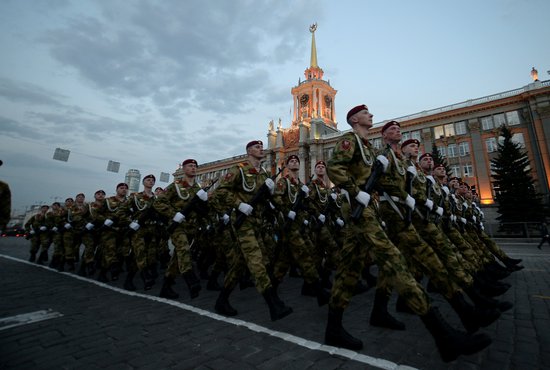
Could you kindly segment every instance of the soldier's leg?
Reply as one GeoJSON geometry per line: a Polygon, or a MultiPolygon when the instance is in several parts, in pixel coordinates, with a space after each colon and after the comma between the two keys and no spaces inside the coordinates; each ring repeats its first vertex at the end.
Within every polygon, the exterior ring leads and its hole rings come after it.
{"type": "MultiPolygon", "coordinates": [[[[172,244],[174,245],[174,253],[171,261],[169,265],[176,263],[178,273],[182,275],[188,287],[192,299],[198,296],[201,289],[200,281],[193,270],[191,255],[191,248],[186,234],[183,227],[179,226],[171,235],[172,244]]],[[[167,276],[168,271],[164,274],[167,276]]]]}

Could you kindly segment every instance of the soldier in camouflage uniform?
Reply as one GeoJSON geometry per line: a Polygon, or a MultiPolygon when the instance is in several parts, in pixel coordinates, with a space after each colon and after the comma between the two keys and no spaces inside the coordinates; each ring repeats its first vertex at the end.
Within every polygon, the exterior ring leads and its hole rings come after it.
{"type": "Polygon", "coordinates": [[[49,266],[50,268],[54,268],[59,270],[62,269],[62,265],[64,256],[63,235],[62,233],[64,229],[64,222],[66,215],[66,210],[62,208],[59,202],[54,202],[51,208],[50,213],[52,240],[54,247],[51,260],[49,266]]]}
{"type": "Polygon", "coordinates": [[[364,207],[359,219],[352,221],[348,214],[346,233],[332,290],[327,327],[325,334],[325,343],[355,350],[362,349],[362,342],[349,334],[342,326],[343,310],[348,306],[363,268],[366,252],[370,253],[380,272],[406,300],[408,305],[421,319],[434,338],[443,361],[452,361],[462,354],[475,353],[490,344],[490,338],[482,334],[470,335],[454,330],[445,321],[436,308],[432,307],[426,294],[422,287],[409,272],[406,261],[401,253],[390,240],[382,228],[371,202],[371,195],[360,188],[370,176],[375,160],[380,161],[380,165],[387,170],[390,162],[382,155],[377,160],[371,145],[367,139],[368,130],[372,127],[372,115],[364,104],[350,110],[347,115],[347,120],[353,131],[343,135],[334,150],[333,156],[328,163],[328,175],[335,184],[348,192],[354,206],[349,209],[355,209],[359,204],[364,207]]]}
{"type": "MultiPolygon", "coordinates": [[[[260,231],[262,224],[261,216],[264,207],[269,206],[267,199],[257,199],[257,204],[250,204],[254,199],[256,194],[263,194],[265,189],[272,195],[275,189],[275,183],[260,163],[265,157],[262,141],[256,140],[248,143],[246,147],[248,157],[246,162],[240,163],[229,170],[214,193],[218,214],[222,215],[222,219],[228,219],[227,211],[234,208],[245,218],[240,228],[235,229],[232,224],[227,226],[233,227],[232,233],[235,237],[237,249],[224,280],[224,285],[215,304],[215,310],[220,314],[233,317],[239,313],[229,304],[229,296],[233,290],[247,266],[252,276],[255,280],[257,290],[262,294],[269,308],[272,322],[291,314],[292,309],[284,304],[279,298],[276,291],[273,287],[265,265],[264,258],[260,244],[262,239],[260,231]]],[[[233,215],[233,220],[237,220],[237,215],[233,215]]]]}
{"type": "Polygon", "coordinates": [[[273,198],[273,205],[286,216],[282,238],[281,249],[278,254],[273,273],[276,285],[280,284],[287,273],[292,262],[296,263],[301,270],[304,281],[301,292],[302,295],[317,297],[319,307],[328,303],[329,295],[322,287],[314,258],[316,253],[307,233],[303,232],[304,227],[309,227],[309,207],[311,203],[308,201],[309,189],[298,177],[300,162],[298,156],[290,155],[286,161],[288,173],[278,181],[273,198]],[[300,209],[296,208],[300,201],[302,206],[298,205],[300,209]]]}
{"type": "Polygon", "coordinates": [[[50,229],[48,225],[49,223],[49,218],[48,214],[49,206],[45,205],[40,207],[40,212],[32,216],[24,225],[26,231],[29,233],[31,242],[30,257],[29,262],[37,262],[38,264],[42,264],[48,260],[48,249],[51,243],[50,229]],[[36,256],[40,250],[38,260],[36,260],[36,256]]]}
{"type": "Polygon", "coordinates": [[[124,284],[124,288],[131,291],[136,290],[133,282],[133,278],[137,272],[139,272],[143,282],[145,290],[150,290],[154,284],[153,265],[156,264],[156,248],[154,245],[154,241],[156,234],[156,213],[153,207],[155,199],[155,195],[152,190],[156,180],[154,176],[150,174],[144,177],[142,181],[144,188],[142,192],[132,193],[127,200],[118,207],[116,214],[121,226],[129,231],[131,250],[126,251],[125,256],[128,273],[124,284]]]}
{"type": "MultiPolygon", "coordinates": [[[[194,235],[197,231],[199,214],[197,208],[187,215],[180,213],[196,195],[200,199],[200,203],[207,203],[208,195],[195,180],[198,163],[193,159],[186,159],[182,164],[184,175],[182,179],[175,181],[167,187],[164,193],[155,200],[154,205],[155,210],[162,216],[171,221],[172,232],[170,236],[174,249],[172,257],[165,272],[163,285],[160,296],[166,298],[175,299],[179,296],[171,287],[178,275],[182,275],[188,287],[191,298],[197,297],[201,289],[200,281],[193,270],[191,255],[191,244],[194,240],[194,235]]],[[[206,204],[199,204],[199,208],[206,209],[206,204]]]]}
{"type": "MultiPolygon", "coordinates": [[[[106,270],[102,263],[104,253],[101,241],[101,230],[105,219],[104,215],[105,199],[106,194],[104,190],[97,190],[94,194],[94,201],[87,204],[88,211],[85,218],[86,223],[83,229],[82,241],[84,246],[83,258],[81,264],[80,274],[83,274],[82,266],[93,266],[100,269],[100,273],[98,277],[98,281],[107,282],[106,270]]],[[[88,274],[92,276],[95,272],[95,269],[88,269],[88,274]]]]}
{"type": "MultiPolygon", "coordinates": [[[[69,271],[75,271],[75,262],[78,261],[80,252],[80,247],[84,240],[89,244],[93,243],[93,241],[89,235],[84,232],[87,222],[86,220],[89,212],[87,204],[85,202],[85,196],[82,192],[76,195],[74,203],[72,200],[66,201],[67,213],[66,223],[64,225],[65,230],[63,243],[65,247],[65,262],[68,266],[69,271]]],[[[84,275],[88,274],[93,275],[95,272],[95,265],[93,262],[87,266],[83,260],[79,272],[80,275],[84,275]]]]}

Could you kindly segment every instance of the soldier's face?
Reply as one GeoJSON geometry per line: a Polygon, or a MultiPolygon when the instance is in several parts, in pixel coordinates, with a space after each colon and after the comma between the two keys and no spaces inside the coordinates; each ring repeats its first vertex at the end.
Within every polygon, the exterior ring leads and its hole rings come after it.
{"type": "Polygon", "coordinates": [[[85,199],[85,196],[83,195],[77,195],[76,198],[76,202],[81,203],[83,203],[85,199]]]}
{"type": "Polygon", "coordinates": [[[162,188],[159,188],[155,189],[155,195],[157,195],[157,196],[164,193],[163,189],[162,188]]]}
{"type": "Polygon", "coordinates": [[[42,206],[41,209],[41,213],[43,214],[47,212],[49,208],[48,206],[42,206]]]}
{"type": "Polygon", "coordinates": [[[427,156],[421,159],[423,160],[420,161],[420,165],[422,169],[429,171],[431,171],[433,168],[433,160],[431,157],[427,156]]]}
{"type": "Polygon", "coordinates": [[[300,162],[296,159],[290,159],[287,164],[287,168],[290,170],[294,170],[299,169],[300,165],[300,162]]]}
{"type": "MultiPolygon", "coordinates": [[[[143,182],[144,186],[150,188],[154,187],[155,181],[153,178],[149,177],[143,180],[143,182]]],[[[196,173],[196,169],[195,167],[195,171],[196,173]]]]}
{"type": "Polygon", "coordinates": [[[105,193],[101,192],[98,192],[94,194],[94,199],[97,201],[101,201],[105,199],[105,193]]]}
{"type": "Polygon", "coordinates": [[[396,125],[393,125],[384,131],[383,135],[384,141],[389,142],[397,142],[401,141],[402,136],[400,126],[396,125]]]}
{"type": "Polygon", "coordinates": [[[355,117],[357,119],[356,124],[365,128],[370,129],[373,125],[373,115],[367,110],[369,109],[364,109],[354,115],[354,119],[355,117]]]}
{"type": "Polygon", "coordinates": [[[414,158],[418,157],[419,149],[417,144],[415,143],[411,143],[402,148],[402,152],[407,156],[410,157],[414,157],[414,158]]]}
{"type": "Polygon", "coordinates": [[[119,187],[118,187],[116,192],[118,196],[122,197],[127,195],[128,189],[129,188],[125,186],[121,186],[119,187]]]}
{"type": "Polygon", "coordinates": [[[263,159],[265,156],[263,148],[263,144],[256,144],[251,146],[250,146],[247,151],[249,155],[256,159],[263,159]]]}
{"type": "MultiPolygon", "coordinates": [[[[194,177],[196,174],[197,167],[196,164],[192,163],[189,163],[182,167],[185,175],[190,177],[194,177]]],[[[154,182],[153,183],[154,185],[154,182]]]]}
{"type": "Polygon", "coordinates": [[[68,207],[72,206],[74,203],[75,202],[71,199],[65,201],[65,206],[68,207]]]}
{"type": "Polygon", "coordinates": [[[458,189],[458,181],[456,179],[449,181],[449,186],[454,189],[458,189]]]}
{"type": "Polygon", "coordinates": [[[320,164],[315,167],[315,171],[318,176],[324,176],[326,173],[326,167],[322,164],[320,164]]]}
{"type": "MultiPolygon", "coordinates": [[[[434,169],[434,173],[437,177],[442,178],[442,177],[446,177],[446,171],[444,167],[438,167],[434,169]]],[[[433,164],[433,161],[432,162],[433,164]]]]}

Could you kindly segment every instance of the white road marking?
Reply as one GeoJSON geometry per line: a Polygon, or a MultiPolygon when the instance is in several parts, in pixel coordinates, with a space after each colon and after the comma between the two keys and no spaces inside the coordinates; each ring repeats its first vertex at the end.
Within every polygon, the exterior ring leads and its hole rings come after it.
{"type": "Polygon", "coordinates": [[[19,326],[30,324],[37,322],[51,319],[64,316],[60,313],[50,309],[46,310],[42,310],[13,316],[4,318],[0,318],[0,331],[19,326]]]}
{"type": "MultiPolygon", "coordinates": [[[[215,320],[225,322],[237,326],[246,328],[254,332],[266,334],[308,349],[324,352],[346,358],[385,370],[417,370],[416,368],[405,365],[401,365],[387,360],[366,355],[353,351],[341,348],[329,346],[287,333],[273,330],[247,321],[222,316],[212,312],[186,304],[176,301],[153,296],[129,291],[90,279],[66,272],[61,272],[61,274],[105,288],[123,294],[130,296],[138,297],[177,307],[215,320]]],[[[53,272],[60,273],[55,270],[44,265],[40,265],[6,255],[0,254],[0,256],[7,259],[45,269],[53,272]]]]}

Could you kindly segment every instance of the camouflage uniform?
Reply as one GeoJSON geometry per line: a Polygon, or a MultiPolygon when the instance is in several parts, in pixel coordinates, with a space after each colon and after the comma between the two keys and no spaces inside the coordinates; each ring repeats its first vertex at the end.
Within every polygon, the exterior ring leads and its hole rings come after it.
{"type": "MultiPolygon", "coordinates": [[[[74,269],[75,260],[78,260],[80,251],[80,247],[84,239],[88,245],[92,243],[93,245],[93,240],[90,235],[84,233],[86,222],[88,215],[88,207],[86,203],[82,203],[80,204],[75,202],[72,207],[67,210],[65,227],[65,231],[63,235],[63,242],[65,249],[65,262],[69,265],[69,269],[74,269]]],[[[84,261],[82,263],[82,267],[86,267],[84,261]]]]}
{"type": "Polygon", "coordinates": [[[0,180],[0,232],[3,231],[7,224],[9,223],[11,215],[11,192],[8,184],[0,180]]]}

